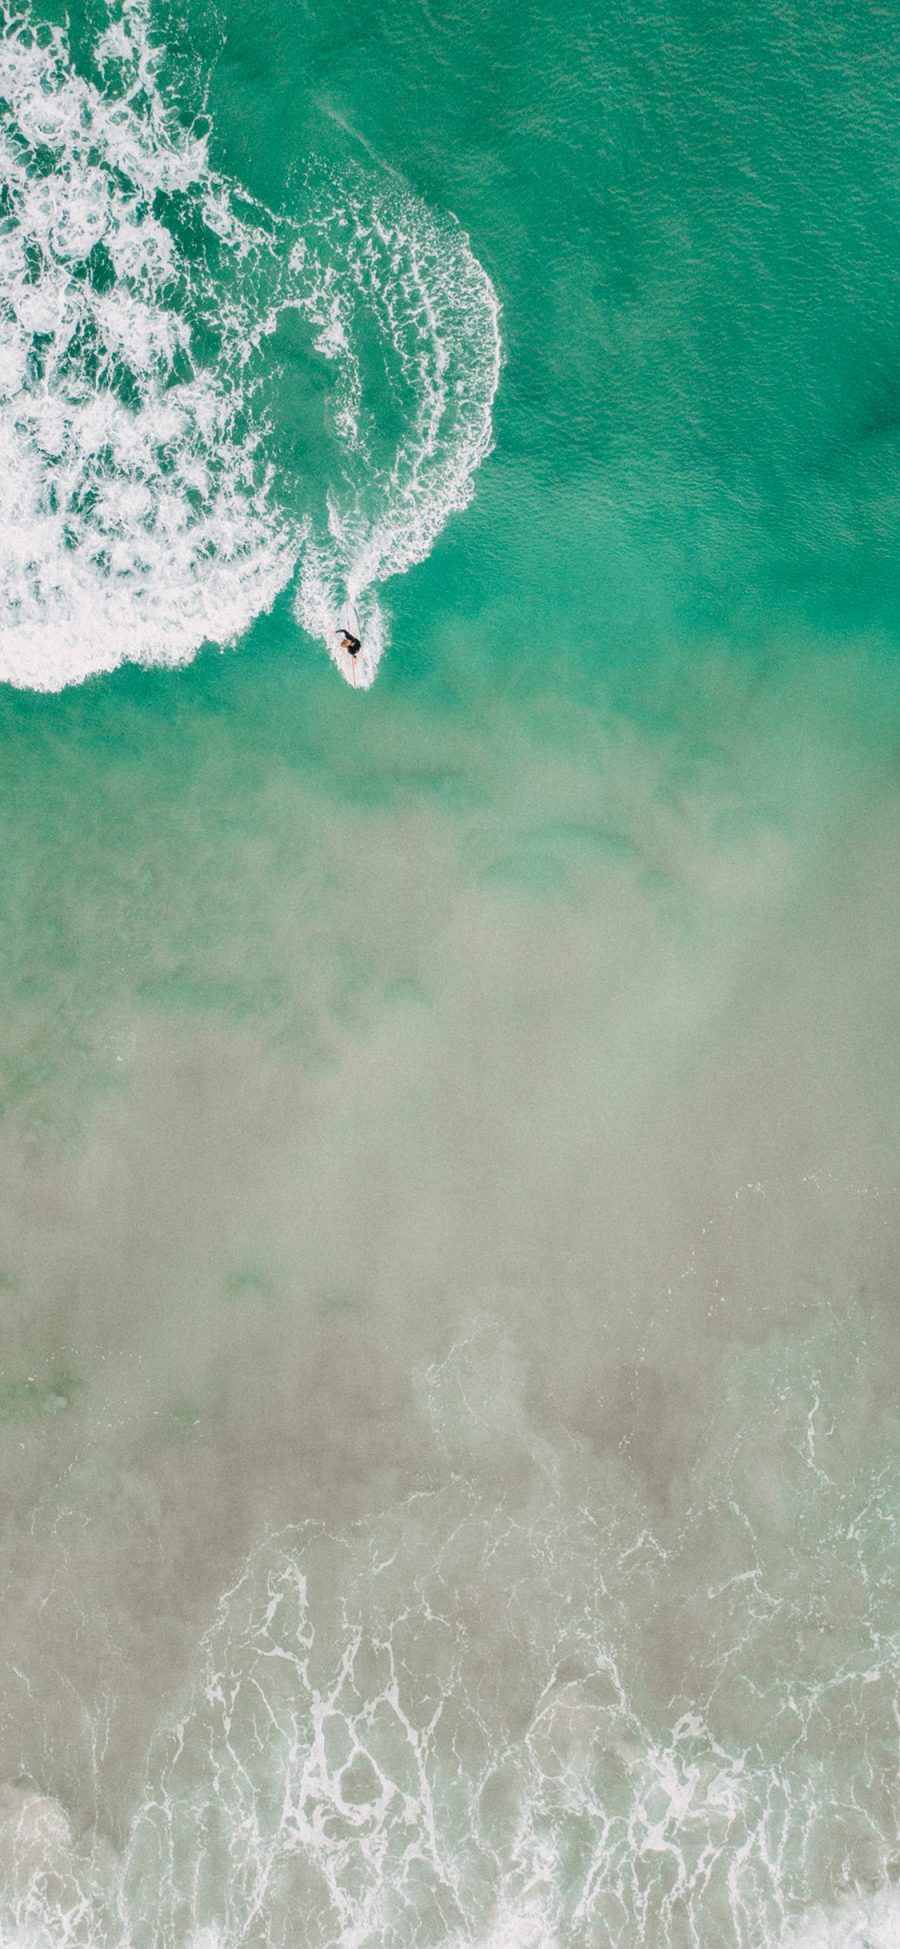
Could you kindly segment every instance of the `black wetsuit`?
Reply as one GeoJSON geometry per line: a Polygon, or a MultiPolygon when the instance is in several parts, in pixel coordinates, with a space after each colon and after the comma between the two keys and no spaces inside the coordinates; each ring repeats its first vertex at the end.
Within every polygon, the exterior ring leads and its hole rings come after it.
{"type": "Polygon", "coordinates": [[[343,642],[342,647],[352,656],[356,656],[361,648],[361,641],[351,634],[348,630],[343,631],[343,642]]]}

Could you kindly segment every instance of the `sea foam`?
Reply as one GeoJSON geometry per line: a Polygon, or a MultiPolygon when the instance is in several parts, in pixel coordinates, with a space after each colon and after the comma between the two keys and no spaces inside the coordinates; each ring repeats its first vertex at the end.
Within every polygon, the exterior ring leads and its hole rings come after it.
{"type": "Polygon", "coordinates": [[[158,666],[183,664],[205,642],[233,644],[297,571],[296,615],[306,629],[328,642],[344,592],[359,603],[366,636],[358,673],[362,688],[373,680],[387,632],[376,585],[424,557],[449,516],[471,497],[473,471],[489,447],[500,350],[497,297],[456,222],[435,217],[403,186],[372,184],[356,171],[342,184],[312,169],[301,216],[275,216],[210,167],[207,137],[181,127],[166,105],[144,0],[125,0],[95,47],[96,79],[75,70],[65,32],[18,15],[0,40],[0,144],[5,189],[0,254],[0,487],[6,516],[0,555],[0,680],[51,691],[129,659],[158,666]],[[273,374],[264,385],[262,353],[288,308],[305,318],[333,372],[330,414],[336,460],[324,521],[314,522],[300,490],[280,499],[265,445],[273,374]],[[377,352],[399,435],[386,456],[366,408],[361,334],[377,352]]]}
{"type": "Polygon", "coordinates": [[[491,1320],[477,1319],[416,1381],[431,1446],[420,1478],[358,1521],[305,1520],[261,1537],[200,1626],[111,1835],[100,1816],[116,1717],[131,1705],[102,1692],[91,1714],[79,1696],[77,1751],[46,1721],[38,1779],[13,1756],[0,1790],[0,1943],[46,1949],[508,1949],[895,1949],[899,1911],[896,1877],[897,1466],[880,1437],[853,1474],[847,1467],[873,1396],[866,1362],[854,1377],[848,1352],[860,1323],[853,1317],[732,1353],[697,1462],[654,1521],[638,1477],[584,1440],[533,1419],[527,1370],[491,1320]]]}

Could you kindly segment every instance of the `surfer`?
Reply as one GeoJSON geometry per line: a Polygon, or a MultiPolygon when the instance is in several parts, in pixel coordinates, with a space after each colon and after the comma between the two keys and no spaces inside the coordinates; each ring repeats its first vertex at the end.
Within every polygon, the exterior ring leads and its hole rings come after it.
{"type": "Polygon", "coordinates": [[[361,648],[361,641],[348,630],[343,627],[340,647],[352,657],[356,658],[361,648]]]}

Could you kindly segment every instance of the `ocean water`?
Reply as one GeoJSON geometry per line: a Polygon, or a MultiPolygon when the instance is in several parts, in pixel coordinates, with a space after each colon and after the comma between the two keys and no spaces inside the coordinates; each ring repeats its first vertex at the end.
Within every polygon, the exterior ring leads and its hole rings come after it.
{"type": "Polygon", "coordinates": [[[0,468],[4,517],[0,547],[0,1436],[3,1484],[0,1721],[1,1949],[894,1949],[900,1943],[898,1237],[900,310],[900,94],[892,13],[878,2],[587,8],[539,1],[161,5],[5,9],[0,40],[0,468]],[[349,593],[363,621],[357,685],[329,654],[335,611],[349,593]]]}

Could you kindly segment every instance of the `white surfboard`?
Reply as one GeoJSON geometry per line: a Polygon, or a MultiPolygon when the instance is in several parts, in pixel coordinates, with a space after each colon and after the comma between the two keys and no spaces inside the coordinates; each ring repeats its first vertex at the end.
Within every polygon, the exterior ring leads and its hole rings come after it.
{"type": "Polygon", "coordinates": [[[356,656],[352,656],[342,648],[341,639],[345,631],[361,641],[361,629],[355,605],[348,597],[341,609],[338,628],[333,633],[334,651],[334,659],[343,676],[353,687],[357,687],[358,664],[361,651],[356,656]]]}

